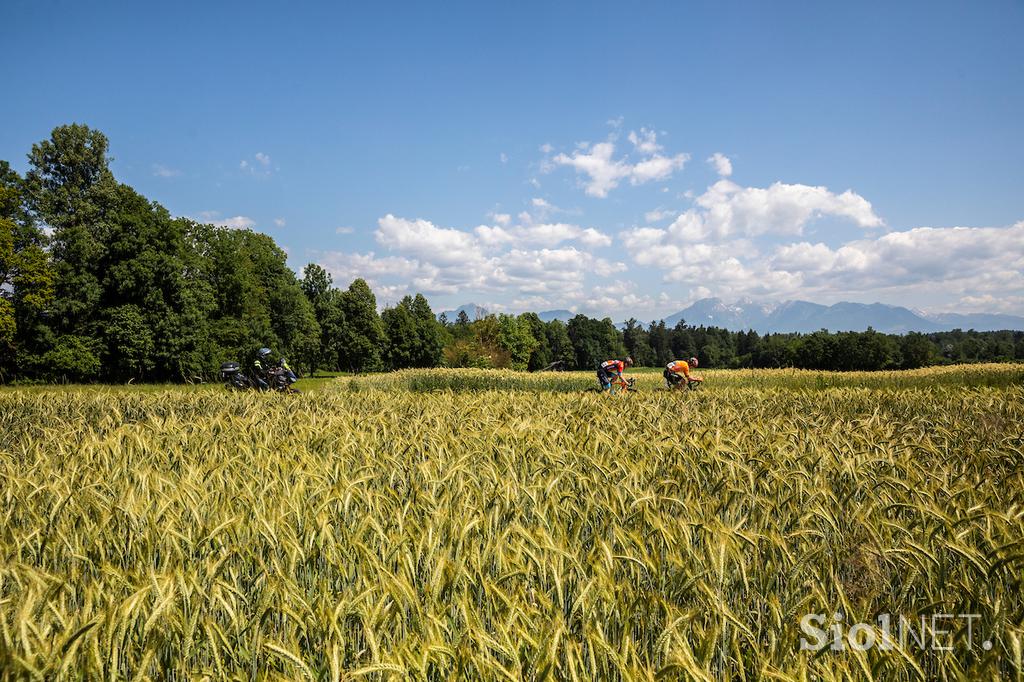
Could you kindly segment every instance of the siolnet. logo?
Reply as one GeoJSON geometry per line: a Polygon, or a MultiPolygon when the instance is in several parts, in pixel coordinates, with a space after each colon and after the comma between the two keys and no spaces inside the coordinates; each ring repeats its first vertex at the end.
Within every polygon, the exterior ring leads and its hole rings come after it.
{"type": "MultiPolygon", "coordinates": [[[[902,649],[912,647],[920,650],[951,651],[959,647],[970,649],[975,646],[975,639],[979,637],[975,625],[981,614],[966,613],[956,614],[936,613],[911,617],[885,613],[877,616],[876,623],[860,622],[844,627],[845,615],[839,611],[830,618],[823,614],[806,614],[800,620],[800,629],[804,636],[800,638],[800,650],[819,651],[827,647],[834,651],[843,651],[849,649],[864,651],[874,648],[884,651],[892,650],[898,646],[902,649]]],[[[984,639],[980,643],[981,648],[987,651],[993,648],[992,640],[984,639]]]]}

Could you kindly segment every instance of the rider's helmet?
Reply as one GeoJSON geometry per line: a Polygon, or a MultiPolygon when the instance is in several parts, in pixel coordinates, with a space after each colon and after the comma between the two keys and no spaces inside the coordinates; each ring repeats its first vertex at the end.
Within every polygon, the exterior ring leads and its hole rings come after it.
{"type": "Polygon", "coordinates": [[[266,347],[261,347],[257,352],[258,357],[262,360],[267,359],[271,354],[272,350],[266,347]]]}
{"type": "Polygon", "coordinates": [[[698,359],[695,357],[691,357],[688,362],[688,364],[692,367],[697,367],[698,365],[698,359]]]}
{"type": "Polygon", "coordinates": [[[627,366],[631,366],[635,363],[633,363],[633,359],[630,357],[626,357],[623,363],[627,366]]]}

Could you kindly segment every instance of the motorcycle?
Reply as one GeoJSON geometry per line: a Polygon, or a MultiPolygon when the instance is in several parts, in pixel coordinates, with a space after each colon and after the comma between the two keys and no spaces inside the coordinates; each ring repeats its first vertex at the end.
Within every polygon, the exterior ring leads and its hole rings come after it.
{"type": "Polygon", "coordinates": [[[248,390],[256,387],[251,380],[242,370],[240,366],[237,362],[227,362],[221,364],[220,371],[220,378],[225,381],[224,387],[229,390],[248,390]]]}
{"type": "Polygon", "coordinates": [[[293,373],[280,366],[268,369],[267,380],[271,390],[287,393],[300,393],[300,390],[293,387],[292,385],[295,381],[293,373]]]}
{"type": "Polygon", "coordinates": [[[291,386],[292,382],[288,372],[279,367],[270,369],[267,373],[265,378],[250,376],[245,373],[237,362],[226,362],[221,365],[220,375],[226,389],[239,391],[252,390],[258,390],[262,391],[271,390],[287,393],[301,393],[298,389],[291,386]]]}

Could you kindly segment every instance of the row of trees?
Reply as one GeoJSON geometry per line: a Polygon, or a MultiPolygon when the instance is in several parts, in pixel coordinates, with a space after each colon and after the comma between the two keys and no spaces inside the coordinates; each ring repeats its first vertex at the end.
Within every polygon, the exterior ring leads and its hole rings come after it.
{"type": "Polygon", "coordinates": [[[1024,360],[1024,332],[990,332],[960,331],[926,334],[887,335],[876,331],[831,333],[824,330],[810,334],[769,334],[762,336],[753,331],[734,332],[720,328],[687,326],[684,321],[669,329],[661,320],[644,326],[631,318],[620,331],[609,319],[597,320],[579,314],[564,324],[558,321],[543,322],[533,313],[491,316],[470,322],[462,312],[454,324],[441,320],[446,333],[443,363],[449,366],[500,367],[535,370],[557,363],[563,369],[592,370],[604,359],[632,356],[637,366],[663,366],[673,359],[697,357],[702,367],[747,368],[794,367],[836,371],[916,368],[936,364],[959,362],[995,362],[1024,360]]]}
{"type": "Polygon", "coordinates": [[[287,265],[285,253],[266,234],[223,228],[171,216],[168,211],[115,179],[109,168],[108,142],[103,133],[78,124],[56,128],[49,139],[32,146],[24,178],[0,160],[0,380],[89,381],[183,381],[214,377],[221,361],[249,359],[257,348],[268,345],[307,371],[322,369],[354,372],[437,366],[591,369],[606,358],[632,355],[639,365],[663,365],[673,358],[696,355],[704,366],[741,367],[795,366],[819,369],[874,369],[921,366],[938,362],[1024,359],[1024,334],[1011,332],[886,335],[877,332],[797,335],[770,335],[655,323],[645,326],[631,319],[621,331],[608,319],[598,320],[579,315],[566,322],[544,322],[534,313],[437,320],[426,299],[417,293],[378,314],[376,296],[361,278],[340,290],[320,265],[308,264],[300,280],[287,265]]]}
{"type": "Polygon", "coordinates": [[[320,265],[311,262],[303,270],[302,288],[312,305],[320,332],[319,343],[301,358],[312,373],[319,368],[352,372],[374,371],[415,367],[434,367],[441,363],[443,344],[443,328],[435,318],[425,297],[420,294],[405,297],[396,305],[378,314],[375,296],[365,280],[357,279],[345,290],[334,289],[331,275],[320,265]]]}
{"type": "Polygon", "coordinates": [[[960,330],[925,334],[913,332],[903,335],[884,334],[875,331],[831,333],[823,330],[809,334],[785,333],[760,335],[753,331],[734,332],[714,327],[688,327],[683,321],[669,330],[662,321],[645,327],[630,319],[623,332],[626,347],[640,365],[660,365],[675,357],[697,357],[703,366],[738,368],[748,367],[761,368],[794,367],[809,369],[844,371],[851,370],[908,369],[937,364],[964,362],[999,362],[1024,360],[1024,331],[981,332],[960,330]]]}

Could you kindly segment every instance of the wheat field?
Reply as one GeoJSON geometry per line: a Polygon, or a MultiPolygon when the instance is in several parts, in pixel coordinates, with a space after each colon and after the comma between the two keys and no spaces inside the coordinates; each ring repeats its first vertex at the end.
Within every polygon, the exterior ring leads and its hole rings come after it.
{"type": "Polygon", "coordinates": [[[669,393],[656,374],[639,374],[639,392],[610,397],[592,392],[590,373],[531,375],[483,371],[427,370],[337,380],[321,390],[296,396],[227,393],[219,390],[3,389],[0,393],[0,673],[10,679],[822,680],[1021,679],[1024,623],[1024,366],[1006,365],[863,374],[780,371],[711,372],[703,390],[669,393]],[[900,643],[890,649],[800,650],[802,615],[840,614],[844,623],[873,622],[878,614],[975,614],[972,642],[960,621],[947,624],[949,651],[900,643]]]}

